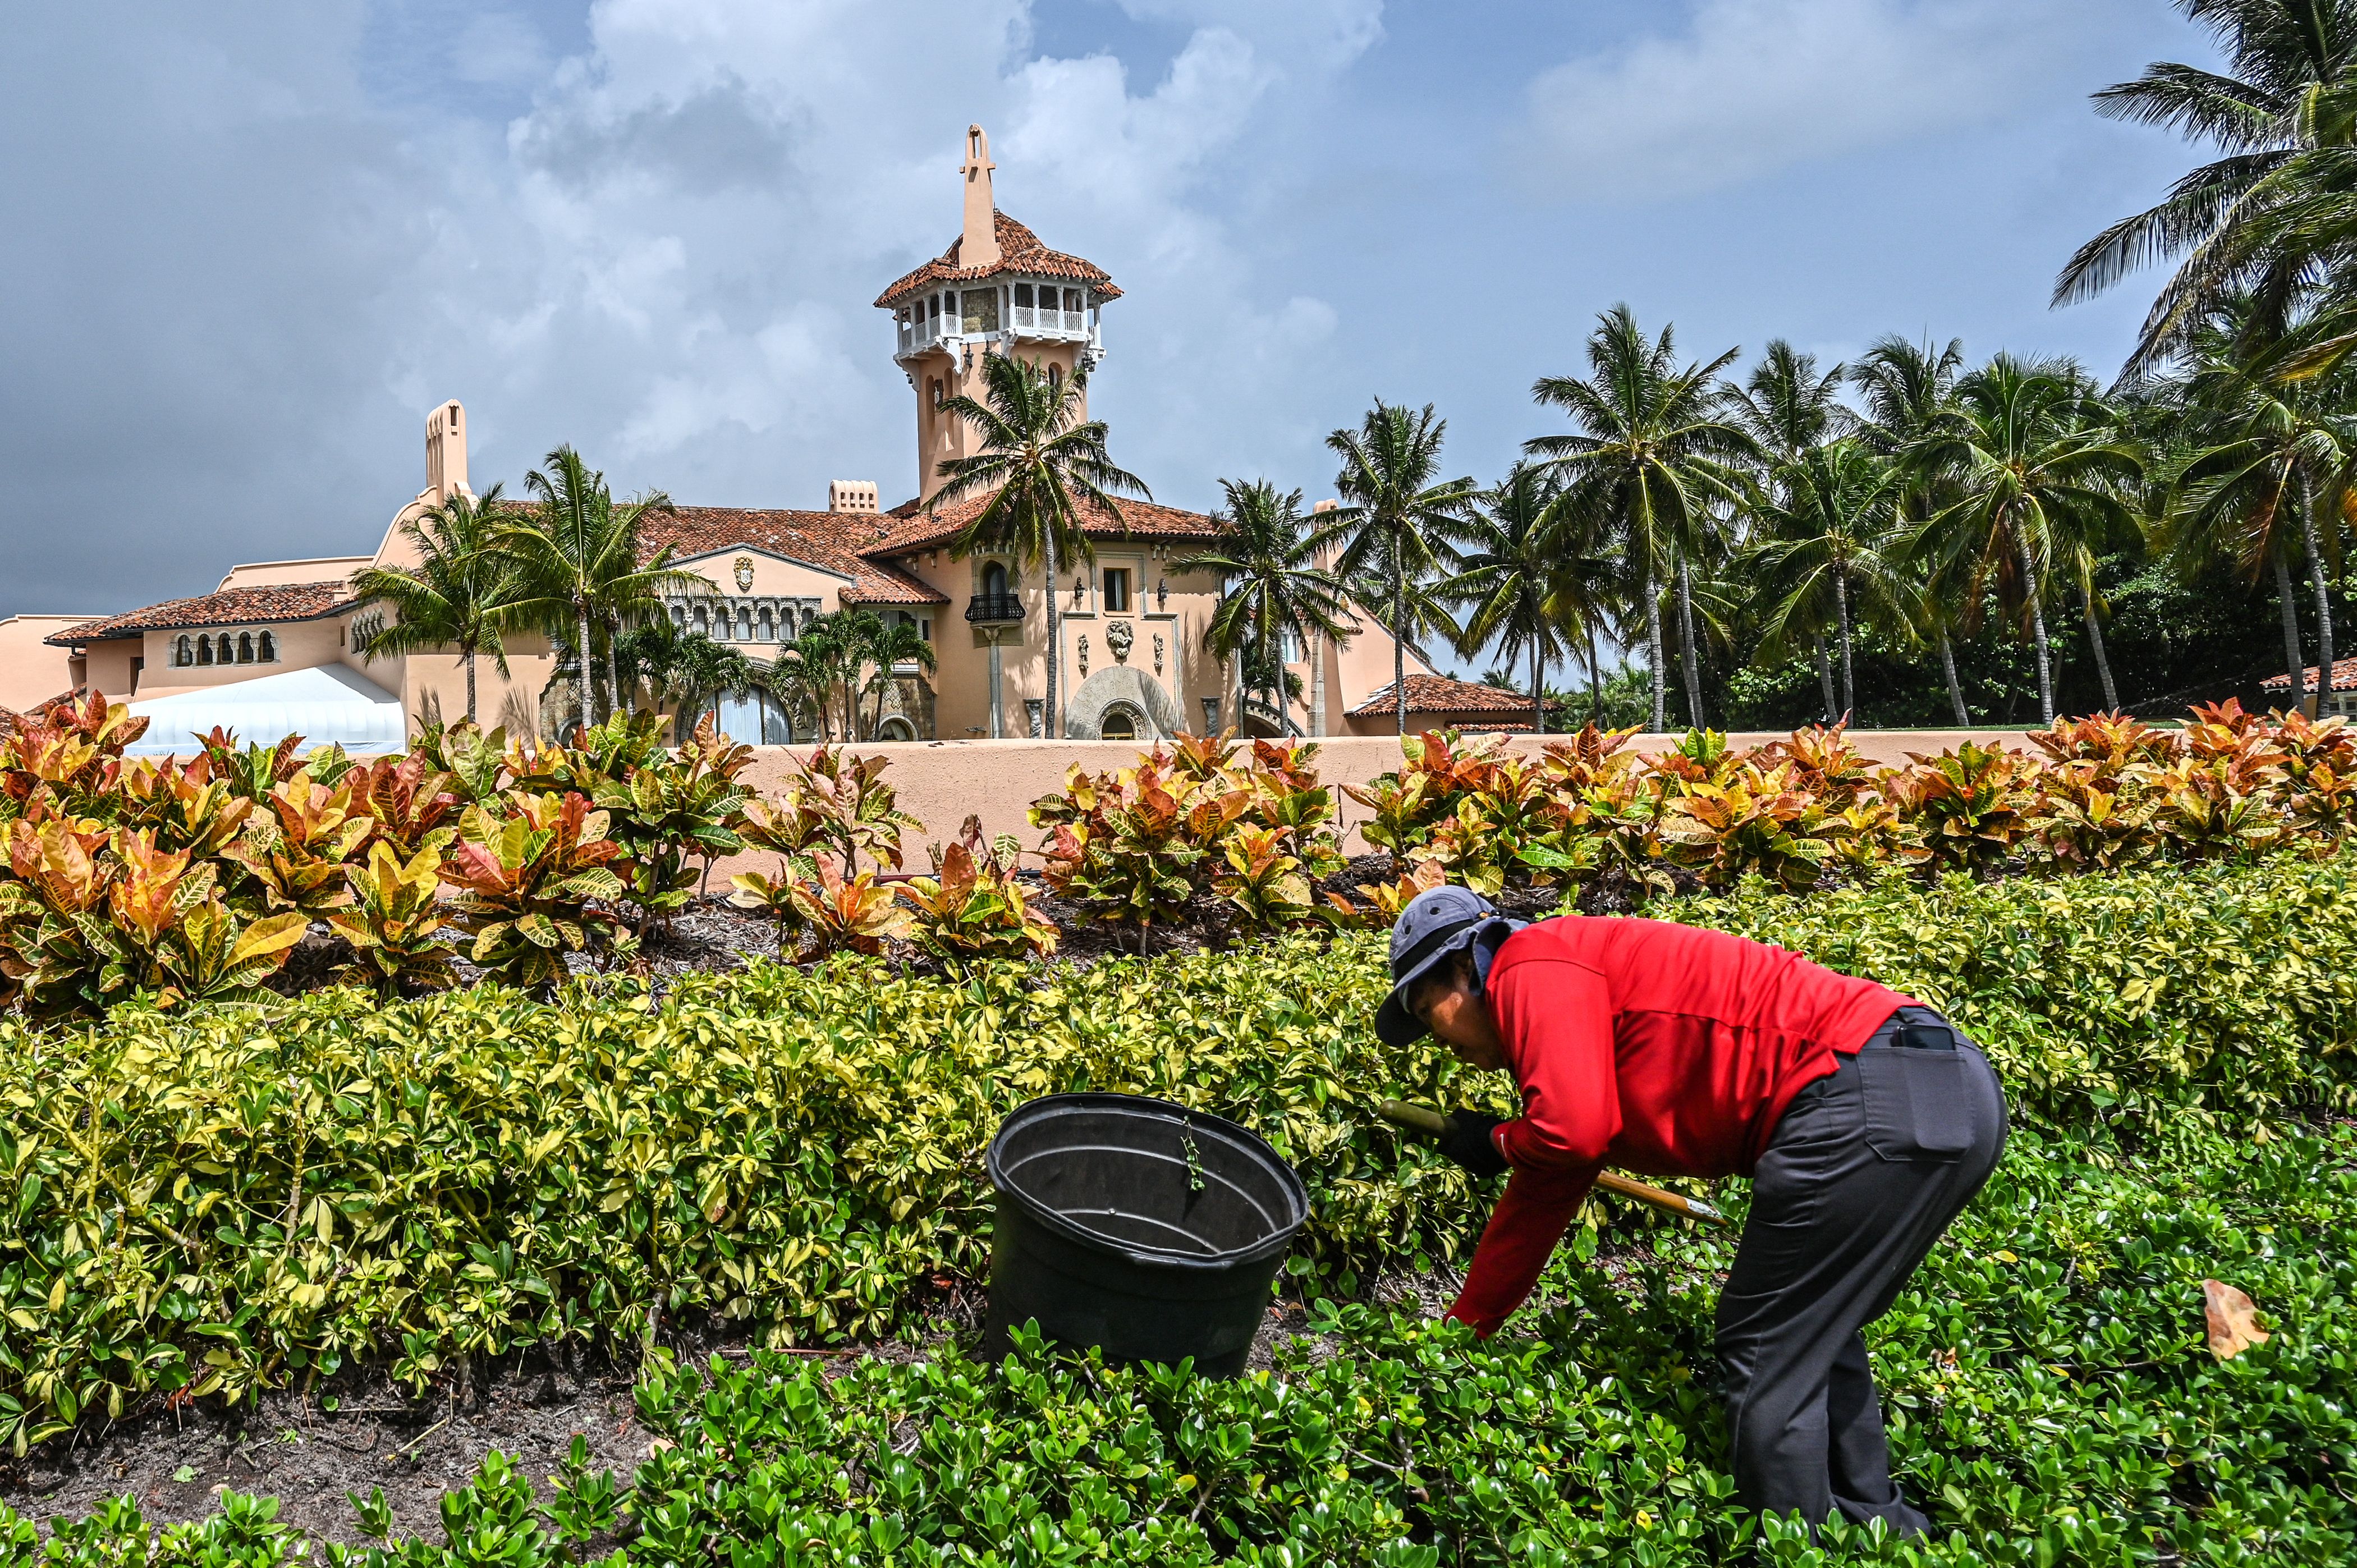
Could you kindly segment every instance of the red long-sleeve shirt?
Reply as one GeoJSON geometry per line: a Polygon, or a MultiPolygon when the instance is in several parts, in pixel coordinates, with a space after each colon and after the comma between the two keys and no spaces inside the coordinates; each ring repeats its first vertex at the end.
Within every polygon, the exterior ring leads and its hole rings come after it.
{"type": "Polygon", "coordinates": [[[1807,1084],[1835,1070],[1837,1054],[1854,1054],[1909,998],[1875,983],[1831,972],[1788,950],[1707,929],[1639,918],[1567,917],[1530,925],[1501,945],[1486,979],[1487,999],[1523,1102],[1523,1116],[1498,1125],[1491,1136],[1512,1173],[1480,1240],[1452,1316],[1488,1336],[1523,1302],[1602,1165],[1663,1176],[1749,1175],[1786,1105],[1807,1084]]]}

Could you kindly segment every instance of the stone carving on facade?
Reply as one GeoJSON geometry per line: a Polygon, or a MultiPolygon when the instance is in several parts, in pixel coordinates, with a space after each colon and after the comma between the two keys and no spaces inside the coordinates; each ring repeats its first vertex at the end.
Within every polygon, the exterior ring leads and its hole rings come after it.
{"type": "Polygon", "coordinates": [[[1088,672],[1090,661],[1090,649],[1089,637],[1083,633],[1078,639],[1078,669],[1084,678],[1088,672]]]}
{"type": "Polygon", "coordinates": [[[1157,632],[1152,639],[1154,673],[1157,676],[1163,675],[1165,660],[1165,639],[1162,633],[1157,632]]]}
{"type": "Polygon", "coordinates": [[[1105,635],[1106,643],[1117,664],[1125,664],[1134,643],[1135,631],[1129,621],[1114,620],[1108,625],[1105,635]]]}
{"type": "Polygon", "coordinates": [[[740,592],[750,592],[754,578],[754,563],[750,557],[739,555],[733,564],[734,579],[740,592]]]}

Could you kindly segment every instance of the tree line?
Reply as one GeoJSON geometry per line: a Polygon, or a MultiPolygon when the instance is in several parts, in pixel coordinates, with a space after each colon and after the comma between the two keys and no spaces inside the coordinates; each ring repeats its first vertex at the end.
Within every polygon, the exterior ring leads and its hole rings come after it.
{"type": "MultiPolygon", "coordinates": [[[[1725,722],[1736,680],[1808,669],[1824,717],[1858,713],[1863,657],[1933,668],[1954,723],[1975,722],[1959,664],[2024,660],[2041,724],[2056,716],[2058,662],[2082,640],[2104,709],[2178,693],[2121,689],[2105,630],[2123,595],[2159,602],[2158,639],[2233,641],[2237,674],[2265,657],[2254,619],[2271,614],[2297,701],[2334,692],[2335,618],[2357,489],[2357,0],[2177,0],[2219,40],[2225,70],[2164,63],[2095,95],[2099,113],[2175,129],[2223,155],[2185,175],[2160,203],[2096,235],[2062,270],[2056,303],[2086,297],[2155,263],[2171,268],[2126,364],[2108,386],[2073,360],[2001,354],[1970,364],[1961,345],[1885,337],[1851,362],[1827,366],[1780,338],[1737,381],[1738,349],[1691,360],[1623,305],[1600,316],[1577,372],[1539,378],[1532,396],[1567,427],[1532,438],[1507,474],[1489,485],[1443,470],[1446,424],[1432,408],[1378,401],[1356,427],[1333,431],[1336,508],[1305,513],[1302,492],[1264,478],[1222,480],[1218,534],[1171,569],[1215,574],[1224,587],[1204,637],[1269,722],[1286,727],[1303,693],[1291,653],[1378,625],[1395,636],[1393,704],[1405,730],[1407,646],[1495,655],[1545,728],[1552,666],[1584,665],[1588,714],[1600,720],[1637,679],[1641,719],[1666,727],[1674,677],[1685,723],[1725,722]],[[1625,648],[1639,664],[1608,673],[1607,655],[1625,648]],[[2321,690],[2305,687],[2311,647],[2321,690]]],[[[366,651],[450,645],[466,656],[471,715],[475,658],[520,628],[548,632],[576,673],[584,724],[605,691],[687,703],[729,690],[768,689],[822,733],[864,737],[896,668],[934,666],[930,644],[864,609],[825,617],[764,665],[646,613],[662,593],[711,585],[637,548],[639,520],[671,504],[660,494],[619,502],[567,447],[529,478],[530,505],[457,497],[409,527],[420,567],[361,573],[355,586],[398,611],[366,651]]],[[[1048,735],[1057,734],[1061,644],[1058,574],[1094,557],[1088,519],[1148,489],[1110,459],[1106,425],[1083,417],[1086,381],[1004,355],[988,360],[982,396],[951,404],[979,437],[974,456],[943,463],[937,506],[981,497],[951,553],[1006,553],[1048,583],[1048,735]]]]}

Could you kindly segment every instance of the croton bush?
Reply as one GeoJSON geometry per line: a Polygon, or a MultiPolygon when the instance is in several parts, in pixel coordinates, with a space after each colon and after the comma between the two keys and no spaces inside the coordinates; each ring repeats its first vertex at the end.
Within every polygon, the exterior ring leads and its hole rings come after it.
{"type": "Polygon", "coordinates": [[[1717,732],[1693,731],[1673,751],[1647,756],[1630,748],[1636,731],[1585,731],[1526,758],[1497,738],[1437,734],[1406,738],[1399,769],[1344,792],[1370,812],[1362,836],[1405,863],[1433,861],[1453,880],[1493,894],[1510,883],[1620,882],[1645,891],[1671,891],[1682,873],[1712,888],[1756,875],[1798,891],[1894,866],[1976,873],[2113,871],[2147,865],[2254,858],[2276,851],[2330,856],[2357,831],[2357,736],[2341,717],[2313,723],[2299,714],[2253,715],[2233,702],[2197,708],[2184,727],[2164,730],[2119,714],[2061,720],[2027,737],[2034,750],[1969,742],[1897,768],[1870,766],[1840,728],[1810,728],[1757,748],[1735,749],[1717,732]]]}
{"type": "MultiPolygon", "coordinates": [[[[425,730],[404,756],[361,760],[287,736],[266,747],[216,731],[187,759],[124,757],[147,723],[95,694],[51,704],[0,736],[0,1004],[41,1017],[93,1012],[141,994],[164,1004],[256,999],[315,925],[335,934],[343,975],[393,997],[455,983],[460,956],[479,971],[543,992],[585,966],[608,967],[696,897],[716,858],[748,849],[775,861],[733,878],[729,897],[775,920],[780,958],[915,950],[949,965],[985,956],[1050,957],[1060,938],[1017,871],[1024,846],[970,820],[957,843],[930,845],[930,875],[902,870],[921,823],[899,808],[886,757],[826,748],[797,759],[775,798],[740,781],[753,753],[703,724],[686,746],[664,746],[653,715],[619,715],[567,746],[533,746],[468,725],[425,730]]],[[[1321,782],[1315,743],[1184,736],[1104,773],[1080,768],[1030,809],[1045,884],[1092,919],[1135,928],[1143,953],[1156,926],[1211,916],[1240,934],[1385,924],[1418,888],[1451,879],[1487,892],[1603,884],[1642,897],[1761,876],[1794,891],[1837,886],[1900,871],[2050,874],[2337,852],[2357,822],[2357,738],[2341,721],[2250,715],[2230,702],[2169,731],[2115,715],[2057,723],[2027,751],[1969,743],[1897,769],[1870,767],[1840,729],[1813,728],[1747,751],[1706,730],[1656,757],[1631,750],[1631,731],[1581,731],[1531,757],[1451,732],[1406,738],[1400,768],[1361,786],[1321,782]],[[1397,861],[1392,875],[1339,892],[1344,795],[1366,810],[1362,836],[1397,861]]]]}

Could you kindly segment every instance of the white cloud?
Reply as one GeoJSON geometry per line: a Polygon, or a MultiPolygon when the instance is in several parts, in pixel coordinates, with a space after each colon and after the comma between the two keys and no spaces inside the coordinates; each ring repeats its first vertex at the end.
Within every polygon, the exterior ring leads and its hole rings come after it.
{"type": "Polygon", "coordinates": [[[2101,22],[2093,7],[2047,0],[1705,0],[1683,32],[1644,37],[1608,53],[1577,59],[1540,74],[1529,88],[1527,117],[1514,137],[1520,172],[1533,191],[1553,197],[1641,200],[1681,197],[1739,183],[1793,165],[2002,116],[2028,97],[2053,95],[2065,44],[2101,22]]]}

